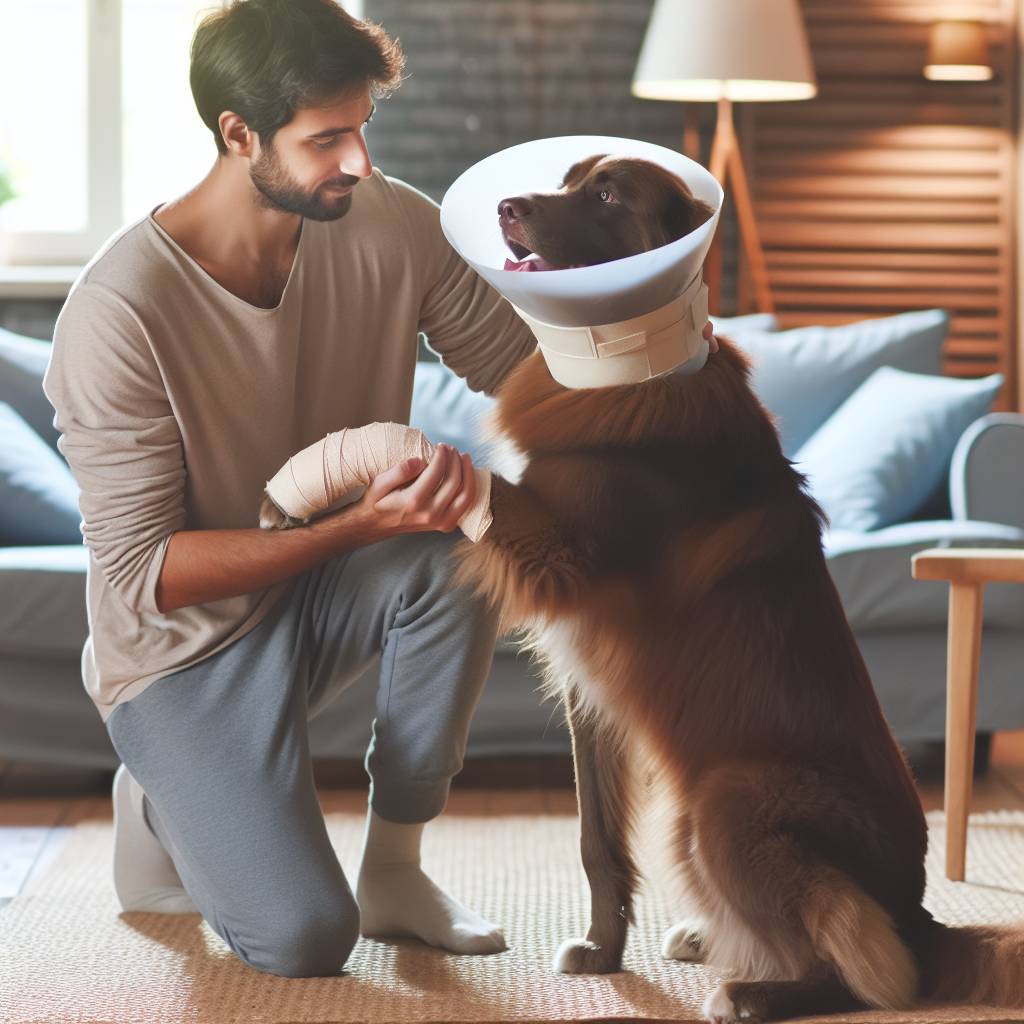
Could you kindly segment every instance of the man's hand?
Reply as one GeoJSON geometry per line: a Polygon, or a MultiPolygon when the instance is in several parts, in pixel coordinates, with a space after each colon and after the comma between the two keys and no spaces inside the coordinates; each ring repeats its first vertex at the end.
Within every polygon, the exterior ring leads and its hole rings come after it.
{"type": "Polygon", "coordinates": [[[709,355],[718,351],[719,347],[718,341],[713,332],[713,325],[709,320],[705,325],[703,329],[702,335],[704,339],[709,342],[709,355]]]}
{"type": "Polygon", "coordinates": [[[406,460],[376,476],[357,503],[362,513],[371,519],[373,528],[385,536],[401,533],[432,531],[452,532],[475,500],[476,481],[471,456],[444,444],[438,444],[425,469],[421,459],[406,460]]]}

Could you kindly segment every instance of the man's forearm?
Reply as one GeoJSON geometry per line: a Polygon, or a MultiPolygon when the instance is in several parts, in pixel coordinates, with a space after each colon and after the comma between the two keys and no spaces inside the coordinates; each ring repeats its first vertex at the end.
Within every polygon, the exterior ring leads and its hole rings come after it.
{"type": "Polygon", "coordinates": [[[179,531],[173,534],[168,545],[156,592],[157,606],[162,613],[255,591],[295,575],[333,556],[384,538],[353,504],[306,526],[288,530],[234,529],[179,531]]]}

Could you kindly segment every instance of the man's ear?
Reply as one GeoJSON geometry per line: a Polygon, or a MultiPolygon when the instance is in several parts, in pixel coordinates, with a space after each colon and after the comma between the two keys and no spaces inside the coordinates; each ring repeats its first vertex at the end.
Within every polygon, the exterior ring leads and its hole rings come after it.
{"type": "Polygon", "coordinates": [[[235,155],[250,157],[253,153],[256,134],[250,130],[242,117],[231,111],[223,111],[218,118],[218,124],[222,137],[229,152],[235,155]]]}
{"type": "Polygon", "coordinates": [[[605,158],[606,154],[598,154],[580,160],[569,168],[562,181],[561,188],[569,188],[579,184],[599,161],[605,158]]]}
{"type": "Polygon", "coordinates": [[[696,198],[687,191],[679,190],[673,192],[665,209],[662,219],[662,224],[668,236],[668,241],[674,241],[683,237],[707,221],[713,214],[713,208],[705,202],[696,198]]]}

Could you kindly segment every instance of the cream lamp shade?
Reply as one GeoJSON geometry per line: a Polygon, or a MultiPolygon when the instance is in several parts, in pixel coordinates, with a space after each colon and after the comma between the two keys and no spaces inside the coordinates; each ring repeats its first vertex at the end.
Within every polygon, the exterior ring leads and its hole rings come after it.
{"type": "Polygon", "coordinates": [[[778,101],[808,99],[817,94],[816,80],[808,42],[797,0],[657,0],[648,24],[632,85],[632,93],[640,98],[685,101],[778,101]]]}
{"type": "Polygon", "coordinates": [[[964,20],[945,20],[932,25],[929,38],[928,61],[924,69],[924,77],[934,80],[965,80],[984,81],[993,78],[984,24],[978,21],[964,20]]]}

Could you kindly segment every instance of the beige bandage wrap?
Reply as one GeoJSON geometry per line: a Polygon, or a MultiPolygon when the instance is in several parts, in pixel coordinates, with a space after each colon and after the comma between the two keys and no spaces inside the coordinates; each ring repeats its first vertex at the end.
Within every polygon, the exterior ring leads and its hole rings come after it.
{"type": "Polygon", "coordinates": [[[644,315],[615,323],[586,327],[562,327],[546,323],[532,316],[513,304],[513,308],[530,327],[536,337],[552,377],[567,388],[589,388],[639,383],[668,372],[685,363],[698,354],[704,341],[702,331],[708,320],[707,288],[699,274],[688,288],[670,303],[644,315]]]}
{"type": "MultiPolygon", "coordinates": [[[[325,510],[350,491],[369,484],[379,473],[409,458],[422,458],[426,464],[436,448],[419,429],[400,424],[386,422],[345,429],[330,434],[291,457],[267,484],[266,493],[282,512],[301,521],[325,510]]],[[[467,537],[475,542],[485,533],[492,521],[490,505],[490,472],[475,468],[476,494],[474,504],[460,519],[458,525],[467,537]]]]}

